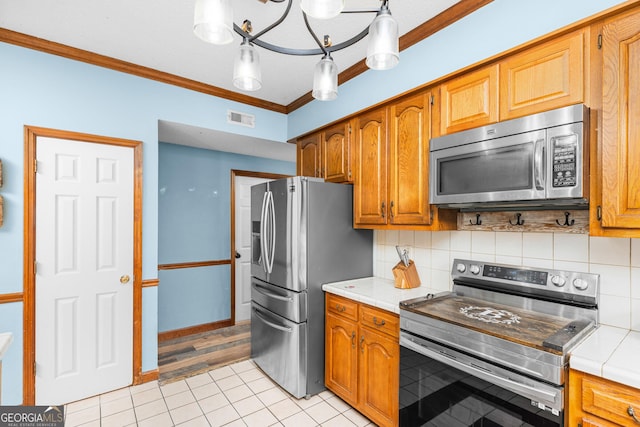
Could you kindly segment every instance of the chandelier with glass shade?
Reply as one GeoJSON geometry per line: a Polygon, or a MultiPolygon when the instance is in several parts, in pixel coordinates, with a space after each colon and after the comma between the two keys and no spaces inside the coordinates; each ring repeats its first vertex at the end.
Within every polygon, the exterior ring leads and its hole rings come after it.
{"type": "Polygon", "coordinates": [[[334,52],[349,47],[368,36],[366,64],[370,69],[383,70],[393,68],[399,61],[399,39],[397,22],[393,19],[389,7],[389,0],[376,0],[382,4],[379,8],[359,10],[344,10],[346,0],[299,0],[305,25],[318,47],[309,49],[290,48],[273,44],[259,38],[281,24],[288,16],[294,0],[258,0],[264,3],[288,3],[282,16],[270,25],[254,34],[251,22],[246,19],[241,26],[234,23],[232,0],[196,0],[194,19],[194,32],[201,40],[218,45],[232,43],[234,31],[243,38],[234,62],[233,73],[233,85],[241,90],[252,91],[259,90],[262,86],[259,56],[256,46],[283,54],[304,56],[317,55],[321,57],[314,70],[312,97],[319,100],[332,100],[337,97],[338,85],[338,69],[331,55],[334,52]],[[317,19],[330,19],[345,13],[375,13],[374,20],[359,33],[345,41],[333,45],[329,35],[319,38],[309,24],[308,16],[317,19]]]}

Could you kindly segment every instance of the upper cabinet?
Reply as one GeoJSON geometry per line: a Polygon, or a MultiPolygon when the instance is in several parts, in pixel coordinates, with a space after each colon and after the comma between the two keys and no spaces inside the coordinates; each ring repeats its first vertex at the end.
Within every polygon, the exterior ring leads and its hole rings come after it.
{"type": "Polygon", "coordinates": [[[352,182],[352,156],[350,132],[351,124],[348,120],[331,126],[323,130],[298,139],[297,144],[297,174],[302,176],[319,177],[329,182],[343,183],[352,182]]]}
{"type": "Polygon", "coordinates": [[[493,65],[466,74],[442,84],[440,89],[441,95],[440,134],[442,135],[498,122],[498,65],[493,65]]]}
{"type": "Polygon", "coordinates": [[[595,185],[596,203],[591,203],[596,212],[595,219],[590,232],[595,235],[619,235],[640,237],[640,171],[638,167],[640,163],[640,91],[640,9],[635,8],[632,12],[606,20],[602,29],[602,113],[597,152],[597,171],[595,185]],[[596,202],[601,197],[601,205],[596,202]]]}
{"type": "Polygon", "coordinates": [[[429,142],[431,135],[431,119],[432,101],[435,95],[430,91],[426,91],[418,95],[401,100],[391,105],[389,109],[390,115],[389,154],[388,223],[393,224],[431,224],[429,198],[429,142]]]}
{"type": "Polygon", "coordinates": [[[360,115],[354,121],[354,143],[356,155],[356,174],[354,182],[354,225],[382,225],[387,224],[388,213],[387,192],[387,108],[380,108],[360,115]]]}
{"type": "Polygon", "coordinates": [[[352,181],[352,160],[351,139],[350,135],[351,129],[351,123],[348,121],[336,124],[325,129],[321,134],[322,156],[322,168],[323,176],[326,181],[340,183],[352,181]]]}
{"type": "Polygon", "coordinates": [[[300,176],[319,177],[321,176],[321,153],[320,134],[315,133],[297,140],[297,169],[296,173],[300,176]]]}
{"type": "Polygon", "coordinates": [[[588,42],[589,29],[583,29],[529,49],[521,53],[506,58],[499,63],[500,97],[500,120],[506,120],[577,103],[584,102],[585,62],[585,47],[588,42]]]}
{"type": "Polygon", "coordinates": [[[429,142],[431,133],[434,105],[437,105],[437,91],[425,90],[402,98],[387,106],[365,113],[354,119],[353,132],[356,172],[354,180],[354,226],[365,228],[400,228],[404,227],[432,229],[456,229],[456,211],[436,209],[429,204],[429,142]]]}

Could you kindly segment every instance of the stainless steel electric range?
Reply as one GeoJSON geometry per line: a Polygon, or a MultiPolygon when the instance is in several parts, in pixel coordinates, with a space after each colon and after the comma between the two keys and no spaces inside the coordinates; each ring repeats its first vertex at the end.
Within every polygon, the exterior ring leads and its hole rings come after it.
{"type": "Polygon", "coordinates": [[[400,303],[400,426],[564,426],[566,383],[570,350],[598,326],[598,300],[599,276],[595,274],[498,264],[456,259],[452,268],[453,288],[451,292],[408,300],[400,303]]]}

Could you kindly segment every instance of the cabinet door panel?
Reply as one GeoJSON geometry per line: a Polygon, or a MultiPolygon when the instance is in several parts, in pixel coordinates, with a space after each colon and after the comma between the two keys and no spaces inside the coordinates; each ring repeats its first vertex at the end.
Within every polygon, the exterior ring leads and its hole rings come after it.
{"type": "Polygon", "coordinates": [[[584,101],[584,61],[585,29],[572,34],[506,59],[500,63],[500,120],[505,120],[577,103],[584,101]]]}
{"type": "Polygon", "coordinates": [[[605,23],[603,30],[603,90],[602,129],[602,176],[600,181],[602,186],[602,227],[627,228],[640,228],[640,152],[640,100],[638,96],[640,92],[640,13],[636,13],[605,23]]]}
{"type": "Polygon", "coordinates": [[[341,123],[328,128],[323,133],[323,141],[324,164],[323,169],[325,181],[333,182],[350,182],[352,178],[350,157],[351,153],[350,147],[349,128],[349,123],[341,123]]]}
{"type": "Polygon", "coordinates": [[[498,66],[494,65],[467,74],[442,84],[441,89],[441,131],[442,135],[489,124],[497,122],[498,118],[498,66]]]}
{"type": "Polygon", "coordinates": [[[399,388],[399,346],[398,342],[388,338],[382,334],[370,331],[361,327],[359,331],[360,336],[359,349],[360,355],[359,376],[360,410],[373,421],[380,425],[398,425],[399,400],[398,392],[399,388]]]}
{"type": "Polygon", "coordinates": [[[431,92],[427,92],[405,100],[391,106],[390,111],[390,137],[389,152],[390,174],[389,203],[389,220],[391,224],[427,224],[431,223],[429,200],[429,141],[431,134],[430,118],[431,114],[431,92]]]}
{"type": "Polygon", "coordinates": [[[356,178],[354,182],[354,221],[356,225],[363,224],[387,224],[387,201],[386,203],[387,185],[387,148],[386,109],[382,108],[364,114],[356,118],[355,135],[357,159],[356,178]]]}
{"type": "Polygon", "coordinates": [[[347,402],[353,405],[357,405],[357,359],[358,355],[357,350],[357,323],[340,318],[327,312],[325,326],[325,385],[347,402]]]}
{"type": "Polygon", "coordinates": [[[320,177],[320,170],[321,148],[318,134],[314,134],[301,139],[297,143],[297,174],[301,176],[320,177]]]}

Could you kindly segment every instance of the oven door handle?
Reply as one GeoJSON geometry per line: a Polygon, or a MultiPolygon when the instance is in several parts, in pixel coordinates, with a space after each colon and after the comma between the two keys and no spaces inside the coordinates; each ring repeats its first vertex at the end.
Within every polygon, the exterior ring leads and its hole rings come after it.
{"type": "Polygon", "coordinates": [[[555,409],[561,410],[562,406],[562,392],[558,390],[546,390],[518,382],[494,373],[460,361],[452,355],[445,353],[441,353],[401,335],[400,340],[400,345],[417,352],[423,355],[460,370],[481,379],[504,388],[535,401],[555,409]]]}

